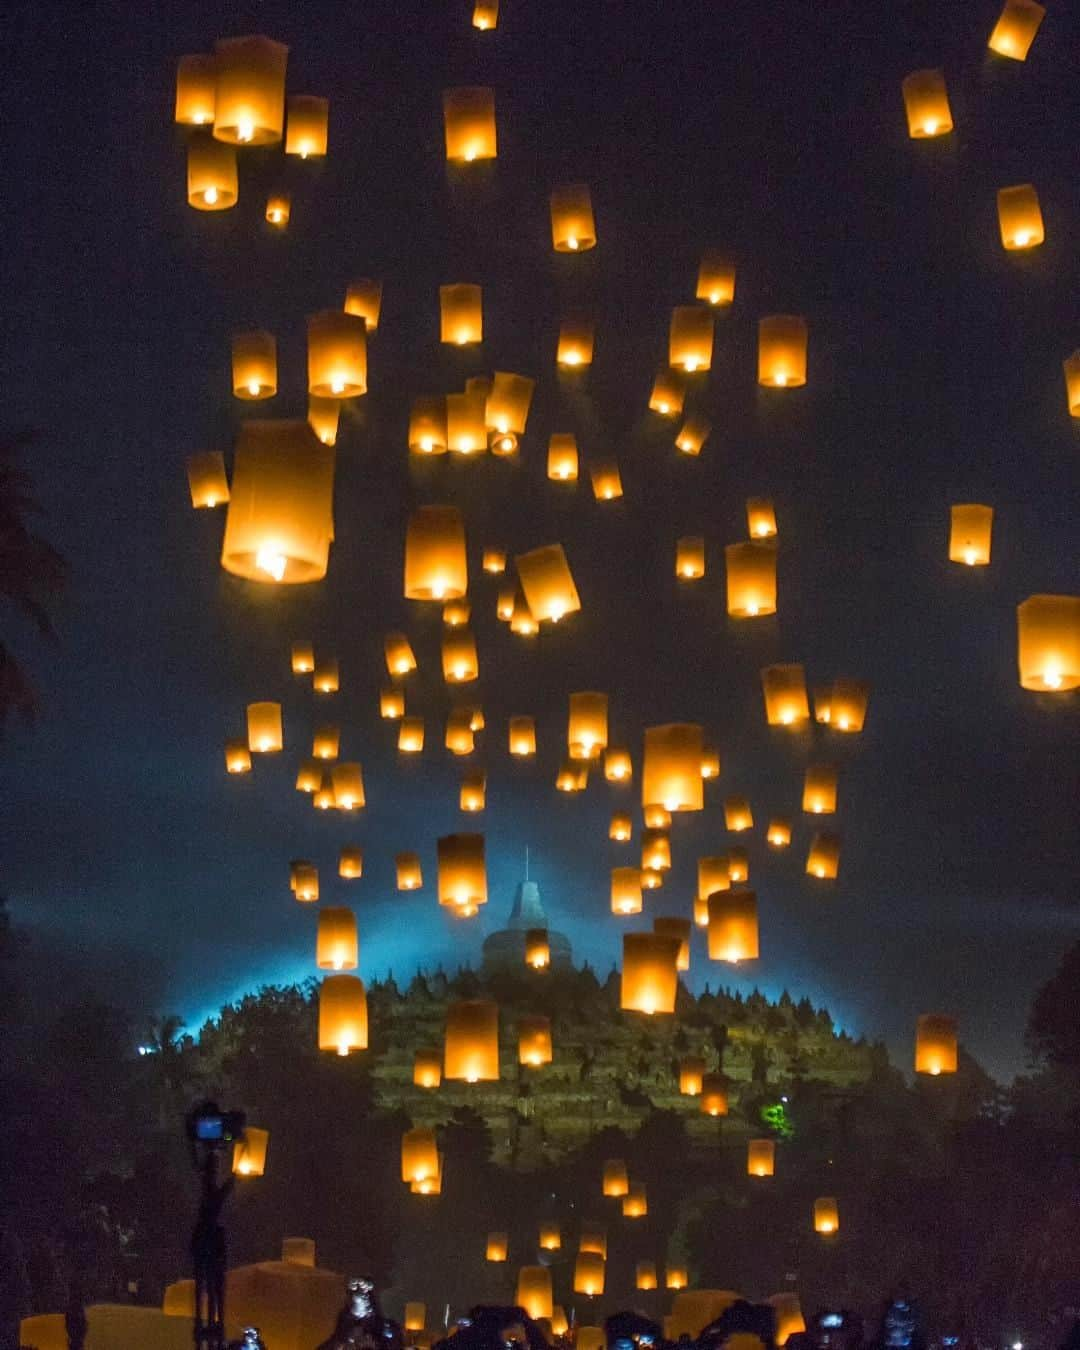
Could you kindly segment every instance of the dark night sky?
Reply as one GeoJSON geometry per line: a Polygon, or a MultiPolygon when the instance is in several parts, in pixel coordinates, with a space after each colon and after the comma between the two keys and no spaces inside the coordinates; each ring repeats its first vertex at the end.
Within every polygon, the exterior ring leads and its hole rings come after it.
{"type": "MultiPolygon", "coordinates": [[[[688,912],[698,854],[725,850],[720,798],[744,791],[758,815],[795,814],[796,846],[779,858],[751,842],[764,956],[736,982],[811,994],[851,1028],[886,1038],[906,1065],[917,1012],[955,1009],[968,1047],[1001,1076],[1021,1067],[1020,1032],[1031,994],[1080,932],[1079,701],[1021,692],[1015,668],[1015,605],[1034,591],[1077,592],[1078,435],[1066,412],[1060,361],[1079,344],[1078,21],[1056,0],[1025,65],[986,52],[998,0],[723,3],[703,0],[506,0],[496,33],[473,33],[468,0],[334,4],[37,4],[13,0],[7,15],[3,300],[5,424],[41,432],[30,459],[53,537],[74,568],[57,652],[33,651],[46,707],[39,727],[10,736],[0,762],[3,880],[47,991],[86,976],[139,1010],[177,1008],[193,1019],[246,987],[312,972],[314,916],[289,899],[287,858],[313,855],[328,879],[338,843],[356,838],[367,854],[357,898],[364,976],[467,959],[504,916],[527,844],[554,922],[605,972],[620,950],[606,876],[621,856],[605,837],[614,794],[602,780],[569,801],[553,791],[571,689],[608,689],[614,737],[639,755],[644,724],[702,720],[725,765],[704,815],[675,822],[675,870],[646,912],[688,912]],[[238,583],[217,565],[223,515],[190,510],[183,460],[194,449],[231,447],[243,406],[229,396],[228,335],[250,325],[278,334],[281,393],[256,414],[303,415],[305,315],[340,303],[347,281],[363,274],[385,279],[383,319],[370,347],[370,391],[339,440],[335,543],[326,584],[289,591],[238,583]],[[407,515],[421,501],[458,502],[466,513],[481,669],[491,905],[471,924],[445,921],[431,890],[404,898],[392,889],[393,852],[418,848],[434,880],[434,837],[459,827],[459,764],[440,748],[447,699],[438,670],[438,619],[401,599],[401,549],[407,515]],[[247,151],[237,210],[203,215],[185,205],[183,137],[171,122],[175,59],[227,35],[260,31],[290,44],[289,90],[330,97],[330,157],[320,166],[247,151]],[[498,367],[540,378],[520,461],[410,463],[404,434],[410,398],[498,367]],[[730,248],[739,265],[736,305],[718,321],[713,370],[697,400],[715,424],[700,460],[676,457],[673,426],[644,411],[674,304],[691,302],[699,255],[707,246],[730,248]],[[568,549],[584,613],[527,645],[494,621],[494,587],[478,567],[484,543],[520,550],[560,539],[568,549]],[[803,661],[812,685],[849,673],[873,684],[868,730],[851,744],[773,734],[765,727],[757,670],[772,661],[803,661]],[[722,545],[745,537],[744,498],[773,495],[782,531],[778,620],[735,626],[724,617],[722,545]],[[317,815],[291,785],[313,722],[336,717],[366,773],[369,807],[360,823],[317,815]],[[429,752],[403,770],[377,711],[383,633],[407,626],[422,661],[410,708],[428,713],[429,752]],[[492,171],[449,176],[442,149],[441,89],[466,82],[496,87],[500,156],[492,171]],[[825,892],[802,876],[809,831],[798,811],[802,768],[811,754],[841,763],[842,878],[825,892]],[[811,340],[808,389],[773,396],[755,388],[756,318],[775,311],[807,315],[811,340]],[[221,751],[251,698],[281,698],[291,753],[239,782],[225,779],[221,751]],[[627,496],[614,506],[545,481],[547,436],[574,429],[585,454],[618,456],[627,496]],[[906,72],[944,66],[957,130],[944,141],[908,140],[899,86],[906,72]],[[552,254],[546,204],[552,184],[591,184],[600,247],[577,259],[552,254]],[[485,344],[468,356],[438,346],[437,285],[461,279],[484,284],[485,344]],[[995,189],[1030,180],[1041,194],[1048,242],[1028,257],[1004,254],[997,235],[995,189]],[[968,499],[996,507],[993,565],[969,572],[946,563],[948,503],[968,499]],[[597,358],[584,392],[561,390],[553,369],[559,316],[580,307],[597,315],[597,358]],[[297,636],[341,657],[344,687],[332,713],[288,674],[288,644],[297,636]],[[536,713],[542,753],[532,770],[507,762],[505,716],[536,713]],[[672,576],[676,536],[705,534],[710,574],[687,591],[672,576]],[[294,220],[281,238],[262,223],[267,190],[290,186],[294,220]]],[[[698,950],[693,981],[733,982],[698,950]]]]}

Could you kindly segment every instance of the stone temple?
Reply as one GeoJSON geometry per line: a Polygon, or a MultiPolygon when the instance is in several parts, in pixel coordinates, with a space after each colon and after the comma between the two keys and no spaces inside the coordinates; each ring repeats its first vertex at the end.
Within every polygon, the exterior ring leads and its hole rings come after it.
{"type": "Polygon", "coordinates": [[[550,929],[537,882],[526,879],[518,884],[512,908],[506,926],[488,936],[483,942],[482,959],[484,974],[511,972],[520,975],[525,969],[525,949],[526,935],[529,930],[541,929],[547,931],[550,950],[550,963],[553,970],[568,970],[572,968],[571,943],[565,935],[550,929]]]}

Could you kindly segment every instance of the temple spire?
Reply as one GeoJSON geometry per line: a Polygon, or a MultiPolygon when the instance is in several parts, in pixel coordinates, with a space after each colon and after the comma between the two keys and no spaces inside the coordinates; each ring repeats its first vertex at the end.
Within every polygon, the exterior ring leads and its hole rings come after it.
{"type": "Polygon", "coordinates": [[[529,850],[528,846],[525,846],[525,862],[524,879],[526,883],[529,879],[529,850]]]}

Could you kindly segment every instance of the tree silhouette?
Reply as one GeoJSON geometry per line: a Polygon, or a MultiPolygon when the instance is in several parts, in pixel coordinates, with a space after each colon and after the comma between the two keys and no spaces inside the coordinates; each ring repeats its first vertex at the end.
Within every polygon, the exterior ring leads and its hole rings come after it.
{"type": "Polygon", "coordinates": [[[1037,994],[1030,1013],[1026,1031],[1026,1044],[1034,1057],[1076,1075],[1080,1075],[1080,1020],[1077,1016],[1077,1008],[1080,1001],[1080,941],[1066,952],[1057,971],[1037,994]]]}

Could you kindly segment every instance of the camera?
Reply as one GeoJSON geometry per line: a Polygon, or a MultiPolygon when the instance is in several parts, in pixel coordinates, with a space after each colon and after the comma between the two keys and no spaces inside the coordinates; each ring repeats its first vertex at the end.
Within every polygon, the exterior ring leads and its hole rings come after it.
{"type": "Polygon", "coordinates": [[[221,1111],[215,1102],[207,1101],[196,1107],[189,1115],[187,1123],[188,1136],[192,1144],[199,1144],[212,1149],[224,1147],[244,1135],[247,1117],[243,1111],[221,1111]]]}

